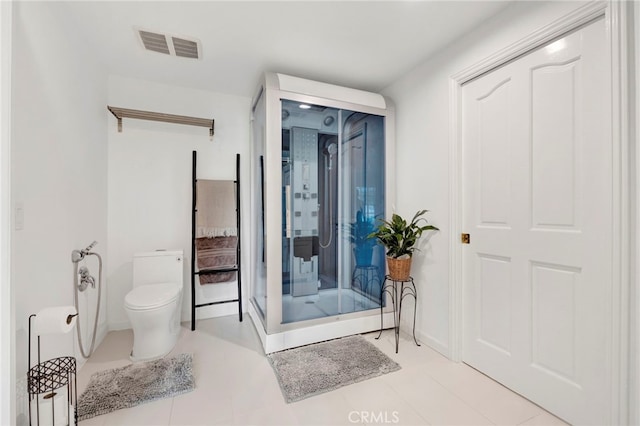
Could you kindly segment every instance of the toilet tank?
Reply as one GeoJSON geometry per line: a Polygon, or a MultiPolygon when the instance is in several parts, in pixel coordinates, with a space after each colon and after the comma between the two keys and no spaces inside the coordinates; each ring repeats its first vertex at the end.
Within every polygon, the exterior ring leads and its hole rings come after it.
{"type": "Polygon", "coordinates": [[[182,286],[183,282],[183,274],[184,268],[183,263],[183,250],[161,250],[152,252],[136,253],[133,257],[133,287],[149,284],[164,283],[175,283],[182,286]]]}

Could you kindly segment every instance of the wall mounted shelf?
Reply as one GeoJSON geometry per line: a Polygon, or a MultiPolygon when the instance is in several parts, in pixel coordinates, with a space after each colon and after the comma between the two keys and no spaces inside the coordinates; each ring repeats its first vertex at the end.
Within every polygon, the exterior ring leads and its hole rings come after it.
{"type": "Polygon", "coordinates": [[[186,125],[205,127],[209,128],[209,134],[211,138],[214,133],[214,119],[208,119],[185,116],[146,111],[107,106],[108,110],[115,116],[118,121],[118,132],[122,132],[122,118],[128,118],[164,122],[186,125]]]}

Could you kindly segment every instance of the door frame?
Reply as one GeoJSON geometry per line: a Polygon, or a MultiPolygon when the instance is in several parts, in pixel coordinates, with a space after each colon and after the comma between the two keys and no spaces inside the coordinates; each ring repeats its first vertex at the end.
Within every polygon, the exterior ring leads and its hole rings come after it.
{"type": "Polygon", "coordinates": [[[11,81],[12,63],[11,59],[12,43],[13,10],[12,2],[0,2],[0,378],[0,424],[14,424],[16,417],[16,402],[15,337],[14,292],[12,286],[10,269],[11,263],[11,183],[11,81]]]}
{"type": "Polygon", "coordinates": [[[461,363],[463,342],[463,279],[462,246],[460,242],[460,233],[465,232],[462,228],[462,86],[466,83],[600,17],[604,17],[607,28],[607,42],[610,49],[611,83],[612,104],[611,109],[611,136],[613,147],[613,221],[612,225],[613,245],[611,256],[613,260],[610,316],[610,331],[607,341],[607,352],[609,364],[605,366],[610,372],[609,393],[609,424],[629,424],[629,385],[636,385],[635,381],[628,378],[629,344],[629,316],[631,309],[629,297],[631,286],[636,284],[630,279],[630,232],[633,228],[630,219],[632,205],[631,192],[637,187],[631,180],[629,157],[631,143],[628,118],[629,109],[628,42],[628,6],[625,2],[613,1],[591,2],[558,19],[500,51],[450,77],[449,86],[450,108],[450,130],[449,167],[451,171],[449,187],[450,201],[450,210],[449,329],[449,359],[461,363]]]}

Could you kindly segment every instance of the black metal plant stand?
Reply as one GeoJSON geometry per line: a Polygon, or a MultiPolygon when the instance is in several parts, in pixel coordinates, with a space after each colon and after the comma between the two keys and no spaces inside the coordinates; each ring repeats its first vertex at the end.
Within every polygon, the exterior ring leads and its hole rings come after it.
{"type": "Polygon", "coordinates": [[[41,416],[45,415],[44,411],[41,412],[39,395],[44,395],[43,399],[51,399],[51,424],[55,426],[61,426],[60,422],[56,423],[56,417],[54,397],[60,389],[66,386],[66,392],[65,407],[67,411],[66,425],[73,424],[77,426],[77,395],[76,362],[75,357],[68,356],[55,358],[42,362],[40,358],[40,335],[37,336],[38,363],[31,368],[31,319],[37,315],[33,314],[29,317],[28,356],[28,364],[30,368],[27,375],[27,385],[29,397],[29,426],[41,425],[41,416]],[[32,406],[36,403],[35,419],[32,414],[32,406]],[[73,417],[73,423],[70,422],[73,417]]]}
{"type": "Polygon", "coordinates": [[[417,292],[413,277],[410,277],[406,280],[397,280],[392,278],[386,274],[381,290],[381,296],[380,313],[381,323],[380,332],[376,339],[380,339],[383,329],[383,306],[382,299],[385,293],[389,294],[394,310],[394,329],[396,349],[396,353],[398,353],[399,343],[400,325],[402,305],[403,299],[408,296],[413,297],[414,301],[413,330],[413,338],[417,346],[421,346],[417,341],[415,334],[415,329],[417,306],[417,292]]]}

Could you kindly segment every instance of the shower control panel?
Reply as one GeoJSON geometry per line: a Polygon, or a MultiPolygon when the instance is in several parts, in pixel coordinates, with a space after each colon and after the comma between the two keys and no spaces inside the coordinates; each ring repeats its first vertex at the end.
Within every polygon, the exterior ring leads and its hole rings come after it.
{"type": "Polygon", "coordinates": [[[291,276],[291,292],[293,296],[300,296],[318,293],[318,202],[318,130],[298,127],[291,127],[290,154],[292,170],[291,183],[293,196],[291,202],[293,212],[292,216],[293,242],[291,276]]]}

